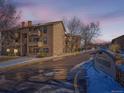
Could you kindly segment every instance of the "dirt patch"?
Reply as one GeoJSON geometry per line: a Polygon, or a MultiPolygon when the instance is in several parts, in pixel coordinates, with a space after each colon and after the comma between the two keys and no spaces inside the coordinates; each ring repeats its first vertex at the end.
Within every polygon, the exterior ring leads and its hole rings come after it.
{"type": "MultiPolygon", "coordinates": [[[[73,55],[65,57],[59,58],[57,58],[50,60],[42,62],[35,62],[27,64],[19,65],[11,67],[12,68],[1,69],[1,73],[2,75],[4,74],[8,77],[6,78],[10,78],[13,79],[13,75],[14,76],[18,75],[23,76],[24,79],[24,75],[27,79],[28,78],[32,76],[36,76],[37,75],[38,77],[41,72],[39,71],[46,69],[53,69],[51,70],[55,71],[54,79],[61,80],[65,79],[70,69],[74,67],[76,65],[84,61],[89,59],[90,55],[90,53],[83,53],[81,54],[73,55]],[[21,75],[20,74],[21,72],[21,75]]],[[[20,76],[16,76],[18,77],[20,76]]]]}
{"type": "Polygon", "coordinates": [[[18,58],[19,57],[9,56],[0,56],[0,62],[2,62],[14,59],[18,58]]]}

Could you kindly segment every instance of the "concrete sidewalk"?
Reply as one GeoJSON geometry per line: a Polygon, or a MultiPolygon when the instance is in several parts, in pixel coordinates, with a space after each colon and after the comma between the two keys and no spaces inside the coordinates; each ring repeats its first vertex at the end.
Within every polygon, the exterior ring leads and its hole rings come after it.
{"type": "MultiPolygon", "coordinates": [[[[83,52],[79,53],[80,52],[76,53],[70,53],[58,56],[54,56],[42,58],[30,57],[22,57],[15,59],[7,61],[1,62],[0,64],[0,68],[10,67],[13,66],[17,65],[26,64],[34,62],[41,62],[50,60],[55,59],[56,60],[63,57],[74,55],[86,53],[87,51],[83,52]]],[[[88,52],[89,52],[90,51],[88,51],[88,52]]]]}
{"type": "Polygon", "coordinates": [[[11,66],[19,64],[21,64],[25,61],[27,61],[32,59],[34,58],[26,57],[20,57],[18,58],[6,61],[0,62],[0,68],[8,67],[11,66]]]}
{"type": "Polygon", "coordinates": [[[42,58],[28,57],[21,57],[19,58],[7,61],[1,62],[0,64],[0,68],[10,67],[13,66],[21,64],[25,64],[33,62],[40,62],[49,60],[54,58],[56,57],[48,57],[42,58]]]}
{"type": "MultiPolygon", "coordinates": [[[[59,58],[64,56],[64,55],[61,56],[55,56],[42,58],[28,57],[22,57],[15,59],[7,61],[1,62],[0,64],[0,68],[3,68],[17,65],[21,64],[25,64],[33,62],[40,62],[49,60],[59,58]]],[[[65,57],[66,56],[68,55],[65,55],[65,57]]]]}

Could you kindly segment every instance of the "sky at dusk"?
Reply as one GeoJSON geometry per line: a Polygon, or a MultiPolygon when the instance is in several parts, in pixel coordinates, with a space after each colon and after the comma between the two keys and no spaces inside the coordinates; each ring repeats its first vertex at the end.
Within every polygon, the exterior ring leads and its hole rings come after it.
{"type": "Polygon", "coordinates": [[[18,11],[21,11],[21,20],[31,20],[35,22],[52,21],[62,20],[64,18],[70,18],[74,16],[76,16],[80,18],[84,23],[95,22],[99,21],[100,23],[101,33],[101,37],[100,35],[99,40],[111,41],[111,39],[121,35],[124,34],[124,0],[12,0],[12,2],[16,4],[18,11]]]}

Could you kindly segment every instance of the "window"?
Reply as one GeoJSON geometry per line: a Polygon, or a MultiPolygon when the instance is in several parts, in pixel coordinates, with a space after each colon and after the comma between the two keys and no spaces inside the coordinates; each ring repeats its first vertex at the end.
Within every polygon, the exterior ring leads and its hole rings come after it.
{"type": "Polygon", "coordinates": [[[69,42],[65,42],[66,46],[68,43],[69,42]]]}
{"type": "Polygon", "coordinates": [[[27,34],[23,34],[23,37],[26,38],[27,38],[27,34]]]}
{"type": "Polygon", "coordinates": [[[33,42],[38,42],[39,40],[39,38],[33,38],[33,42]]]}
{"type": "Polygon", "coordinates": [[[43,48],[43,52],[48,53],[49,51],[49,49],[47,48],[43,48]]]}
{"type": "Polygon", "coordinates": [[[46,44],[47,44],[47,37],[44,37],[43,39],[43,43],[46,44]]]}
{"type": "Polygon", "coordinates": [[[16,38],[19,38],[19,33],[16,32],[15,35],[16,38]]]}
{"type": "Polygon", "coordinates": [[[42,32],[42,27],[40,27],[39,30],[40,31],[42,32]]]}
{"type": "Polygon", "coordinates": [[[39,52],[39,48],[34,48],[33,51],[34,53],[38,53],[39,52]]]}
{"type": "Polygon", "coordinates": [[[19,42],[19,39],[16,39],[15,42],[19,42]]]}
{"type": "Polygon", "coordinates": [[[47,26],[43,27],[43,33],[47,33],[47,27],[45,27],[47,26]]]}

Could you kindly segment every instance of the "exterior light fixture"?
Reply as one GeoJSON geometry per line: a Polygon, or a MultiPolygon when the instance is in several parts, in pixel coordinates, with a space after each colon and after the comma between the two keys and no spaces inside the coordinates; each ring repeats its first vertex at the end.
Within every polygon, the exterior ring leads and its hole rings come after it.
{"type": "Polygon", "coordinates": [[[14,54],[17,55],[18,51],[18,49],[14,49],[14,54]]]}
{"type": "Polygon", "coordinates": [[[7,52],[10,52],[10,49],[6,49],[7,52]]]}

